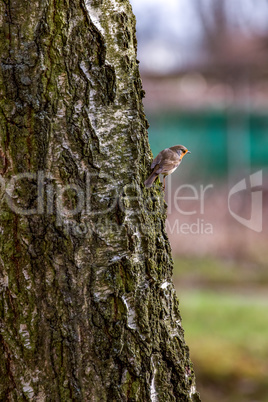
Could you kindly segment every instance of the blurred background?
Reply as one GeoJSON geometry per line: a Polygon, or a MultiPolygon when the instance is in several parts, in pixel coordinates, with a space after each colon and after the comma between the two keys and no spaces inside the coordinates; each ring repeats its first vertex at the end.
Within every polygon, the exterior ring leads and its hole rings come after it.
{"type": "Polygon", "coordinates": [[[268,208],[268,28],[268,0],[139,0],[130,0],[137,20],[138,54],[143,84],[146,94],[144,102],[146,114],[150,124],[149,139],[154,156],[164,148],[177,144],[183,144],[191,151],[191,155],[187,155],[179,169],[166,179],[166,200],[168,204],[167,230],[171,241],[175,265],[174,280],[180,301],[186,340],[189,345],[197,377],[197,383],[203,402],[268,401],[268,230],[267,226],[268,208]]]}

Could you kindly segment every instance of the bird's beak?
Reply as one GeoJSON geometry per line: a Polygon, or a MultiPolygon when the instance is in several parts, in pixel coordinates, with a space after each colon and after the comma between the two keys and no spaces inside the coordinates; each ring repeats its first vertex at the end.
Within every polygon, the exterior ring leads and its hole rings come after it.
{"type": "Polygon", "coordinates": [[[187,152],[188,153],[190,154],[191,153],[188,149],[187,152]]]}

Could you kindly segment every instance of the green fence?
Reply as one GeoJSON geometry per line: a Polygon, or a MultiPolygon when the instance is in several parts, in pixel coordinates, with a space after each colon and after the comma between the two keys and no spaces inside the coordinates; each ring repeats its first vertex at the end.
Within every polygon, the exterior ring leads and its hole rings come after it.
{"type": "Polygon", "coordinates": [[[188,170],[195,170],[198,177],[205,175],[208,176],[225,176],[231,171],[247,168],[252,170],[261,169],[268,166],[268,115],[254,114],[250,114],[239,111],[217,111],[213,112],[209,111],[200,111],[196,112],[174,112],[152,113],[146,114],[150,124],[149,133],[149,138],[152,150],[154,155],[164,148],[177,144],[184,144],[192,153],[188,162],[188,170]]]}

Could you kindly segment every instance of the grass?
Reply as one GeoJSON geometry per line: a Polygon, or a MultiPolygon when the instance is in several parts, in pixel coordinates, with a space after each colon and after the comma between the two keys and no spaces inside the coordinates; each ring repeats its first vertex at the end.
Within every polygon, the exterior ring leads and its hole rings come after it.
{"type": "Polygon", "coordinates": [[[177,287],[183,282],[184,286],[191,287],[196,284],[199,287],[210,288],[221,287],[219,288],[229,287],[233,288],[235,287],[252,289],[255,287],[259,288],[261,287],[268,288],[268,271],[265,265],[257,264],[252,262],[250,263],[246,261],[220,260],[208,257],[202,258],[192,258],[174,257],[174,280],[177,287]]]}
{"type": "Polygon", "coordinates": [[[225,402],[238,401],[244,402],[257,401],[264,402],[268,400],[268,386],[267,382],[268,362],[268,350],[267,346],[268,332],[268,294],[263,292],[266,282],[266,274],[261,268],[254,272],[240,264],[230,263],[214,260],[181,260],[176,260],[174,272],[174,280],[178,293],[186,341],[190,348],[191,357],[195,367],[198,386],[203,401],[210,402],[214,401],[225,402]],[[242,275],[243,280],[239,281],[242,275]]]}

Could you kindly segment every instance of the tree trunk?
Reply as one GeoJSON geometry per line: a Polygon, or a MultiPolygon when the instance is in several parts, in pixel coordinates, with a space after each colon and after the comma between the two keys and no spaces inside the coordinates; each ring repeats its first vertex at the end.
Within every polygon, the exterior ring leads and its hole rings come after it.
{"type": "Polygon", "coordinates": [[[135,20],[127,0],[5,0],[0,3],[1,38],[0,111],[1,146],[0,151],[0,183],[1,187],[0,224],[1,235],[0,280],[1,302],[0,401],[198,401],[188,350],[184,340],[177,300],[172,282],[172,263],[170,247],[165,231],[165,205],[162,192],[156,187],[147,191],[142,185],[149,171],[151,155],[146,131],[147,125],[141,100],[143,95],[136,56],[135,20]]]}

